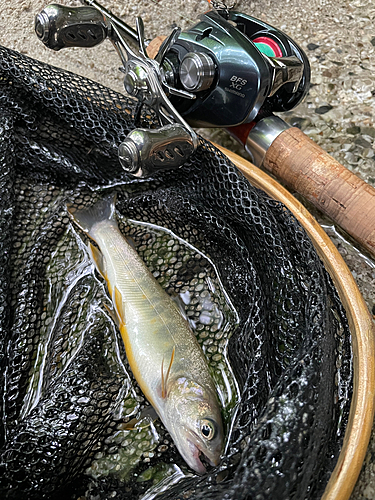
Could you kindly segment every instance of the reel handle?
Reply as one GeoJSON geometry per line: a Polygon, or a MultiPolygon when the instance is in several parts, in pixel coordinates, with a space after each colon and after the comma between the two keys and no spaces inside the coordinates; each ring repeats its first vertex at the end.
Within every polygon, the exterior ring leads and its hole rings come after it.
{"type": "Polygon", "coordinates": [[[35,32],[39,39],[49,48],[56,51],[68,47],[93,47],[101,43],[108,36],[108,26],[102,14],[94,8],[89,6],[77,7],[71,7],[55,4],[50,4],[41,11],[35,18],[35,32]]]}
{"type": "MultiPolygon", "coordinates": [[[[129,133],[125,140],[120,144],[118,152],[119,160],[123,169],[128,173],[135,177],[144,178],[151,176],[158,172],[178,168],[188,161],[191,156],[196,149],[198,143],[196,133],[181,119],[183,123],[170,123],[157,129],[144,129],[138,128],[129,133]]],[[[160,48],[167,37],[163,36],[159,36],[152,40],[146,49],[147,56],[151,59],[157,58],[160,48]]],[[[169,118],[164,114],[163,105],[159,107],[161,114],[168,122],[169,118]]]]}
{"type": "Polygon", "coordinates": [[[148,177],[162,170],[174,169],[182,166],[190,157],[195,150],[196,145],[191,134],[183,125],[177,124],[170,124],[157,129],[144,129],[138,128],[129,133],[125,140],[120,144],[118,152],[120,162],[124,170],[128,173],[136,177],[148,177]]]}

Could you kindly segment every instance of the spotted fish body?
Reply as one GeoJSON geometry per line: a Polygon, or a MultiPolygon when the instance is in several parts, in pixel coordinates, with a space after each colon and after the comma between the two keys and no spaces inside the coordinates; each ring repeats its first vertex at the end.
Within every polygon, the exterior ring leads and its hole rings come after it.
{"type": "Polygon", "coordinates": [[[223,443],[223,430],[220,411],[215,388],[203,353],[188,323],[171,297],[162,289],[135,250],[119,230],[115,217],[113,198],[106,198],[89,209],[74,212],[70,211],[74,220],[95,242],[100,250],[90,244],[92,257],[99,271],[105,279],[113,303],[117,321],[123,339],[128,360],[134,375],[144,394],[157,412],[173,439],[179,451],[189,466],[199,473],[205,473],[205,468],[199,458],[199,454],[203,453],[211,464],[215,465],[219,464],[223,443]]]}

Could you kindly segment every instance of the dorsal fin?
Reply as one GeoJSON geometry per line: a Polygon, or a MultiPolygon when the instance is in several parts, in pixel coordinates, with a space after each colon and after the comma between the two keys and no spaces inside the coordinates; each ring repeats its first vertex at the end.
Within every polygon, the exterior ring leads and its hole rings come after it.
{"type": "Polygon", "coordinates": [[[172,351],[170,363],[167,372],[165,379],[164,378],[164,359],[163,357],[161,368],[161,395],[164,400],[167,396],[167,384],[171,369],[174,360],[175,352],[175,346],[174,346],[172,351]]]}

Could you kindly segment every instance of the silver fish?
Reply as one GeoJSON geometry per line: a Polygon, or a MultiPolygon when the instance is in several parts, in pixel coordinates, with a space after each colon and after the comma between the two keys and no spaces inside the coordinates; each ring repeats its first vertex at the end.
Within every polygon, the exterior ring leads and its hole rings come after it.
{"type": "Polygon", "coordinates": [[[99,249],[90,243],[90,254],[98,270],[105,279],[113,303],[118,325],[123,339],[128,360],[134,375],[145,396],[154,408],[173,439],[180,453],[188,465],[199,474],[203,474],[206,470],[199,457],[202,452],[211,465],[218,465],[223,447],[223,428],[220,409],[216,392],[205,357],[187,321],[181,313],[177,305],[157,282],[134,248],[120,232],[115,217],[114,197],[107,197],[89,209],[75,211],[68,209],[71,216],[78,226],[98,245],[99,249]]]}

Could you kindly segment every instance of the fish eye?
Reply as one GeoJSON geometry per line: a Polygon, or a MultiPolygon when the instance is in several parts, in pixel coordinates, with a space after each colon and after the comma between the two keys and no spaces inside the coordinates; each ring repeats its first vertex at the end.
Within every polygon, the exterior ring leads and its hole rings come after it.
{"type": "Polygon", "coordinates": [[[200,422],[200,429],[203,436],[207,441],[211,440],[215,437],[216,433],[216,428],[215,424],[211,420],[205,419],[200,422]]]}

